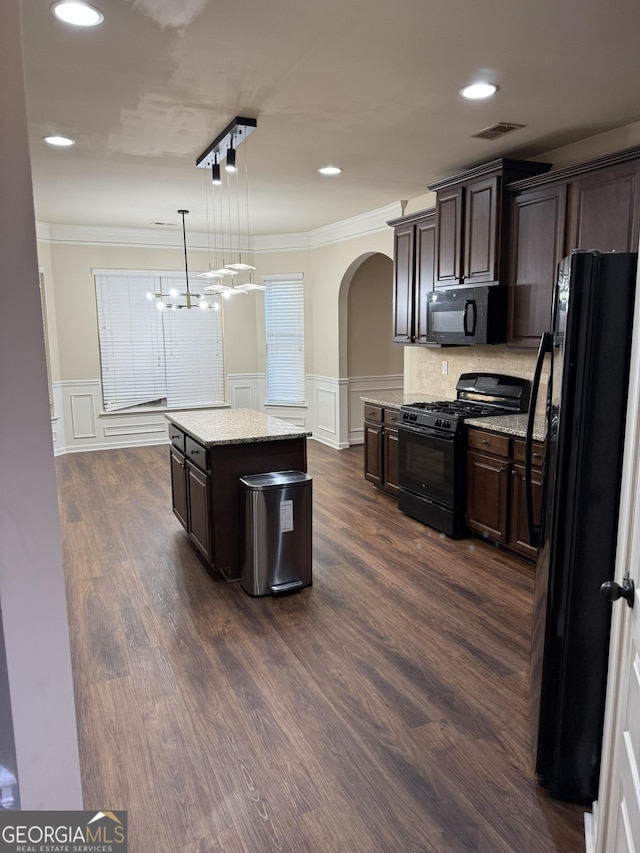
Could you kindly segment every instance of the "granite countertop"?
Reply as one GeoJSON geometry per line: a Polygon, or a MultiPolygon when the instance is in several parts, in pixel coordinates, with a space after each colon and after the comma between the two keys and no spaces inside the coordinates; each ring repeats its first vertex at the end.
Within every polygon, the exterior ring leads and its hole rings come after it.
{"type": "MultiPolygon", "coordinates": [[[[524,438],[526,433],[528,414],[518,414],[516,415],[504,415],[492,417],[472,418],[464,420],[466,425],[524,438]]],[[[539,441],[544,441],[545,435],[545,419],[543,415],[537,415],[534,421],[533,439],[539,441]]]]}
{"type": "Polygon", "coordinates": [[[402,405],[409,405],[418,402],[434,402],[443,398],[435,396],[419,393],[405,393],[404,391],[390,390],[389,391],[377,392],[375,396],[361,396],[360,398],[363,402],[384,407],[384,408],[395,409],[399,410],[402,405]]]}
{"type": "Polygon", "coordinates": [[[239,444],[281,440],[291,438],[306,438],[312,435],[311,431],[252,409],[209,409],[172,412],[165,415],[168,420],[204,446],[239,444]]]}
{"type": "MultiPolygon", "coordinates": [[[[473,418],[465,420],[465,425],[482,428],[519,437],[525,437],[528,415],[526,414],[504,415],[492,417],[473,418]]],[[[388,408],[399,410],[402,405],[408,405],[418,402],[434,402],[443,399],[440,397],[418,393],[405,393],[404,391],[390,390],[377,393],[373,396],[361,396],[360,398],[363,402],[388,408]]],[[[538,441],[544,441],[545,435],[545,422],[544,415],[537,415],[534,422],[533,438],[538,441]]]]}

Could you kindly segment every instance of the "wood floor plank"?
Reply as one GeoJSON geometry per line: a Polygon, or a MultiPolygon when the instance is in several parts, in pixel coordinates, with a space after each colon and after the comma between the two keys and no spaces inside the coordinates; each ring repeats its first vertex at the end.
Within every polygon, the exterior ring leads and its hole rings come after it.
{"type": "Polygon", "coordinates": [[[293,853],[387,853],[406,850],[428,853],[581,853],[584,848],[581,807],[554,801],[537,787],[532,771],[526,696],[534,569],[477,539],[451,541],[399,512],[393,501],[362,478],[362,447],[339,452],[310,441],[309,470],[314,479],[314,586],[291,596],[252,599],[237,585],[209,575],[171,510],[167,447],[146,447],[64,456],[56,459],[85,807],[128,809],[132,849],[139,853],[260,853],[275,850],[293,853]]]}

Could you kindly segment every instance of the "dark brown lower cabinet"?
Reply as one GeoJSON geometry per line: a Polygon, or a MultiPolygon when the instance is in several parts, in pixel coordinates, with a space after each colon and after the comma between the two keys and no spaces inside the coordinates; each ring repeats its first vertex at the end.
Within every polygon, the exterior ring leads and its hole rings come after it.
{"type": "MultiPolygon", "coordinates": [[[[467,526],[473,531],[531,561],[536,559],[536,549],[529,545],[525,487],[525,444],[523,440],[471,427],[468,432],[467,474],[467,526]]],[[[532,460],[532,493],[535,522],[539,523],[542,487],[543,444],[534,441],[532,460]]]]}
{"type": "Polygon", "coordinates": [[[208,562],[213,562],[213,550],[211,516],[211,484],[209,475],[201,471],[192,464],[187,462],[186,472],[187,476],[189,503],[189,523],[188,532],[192,541],[208,562]]]}
{"type": "MultiPolygon", "coordinates": [[[[508,545],[511,549],[532,560],[536,560],[537,550],[529,544],[525,489],[525,466],[513,464],[512,472],[510,510],[511,527],[508,545]]],[[[532,493],[536,523],[539,523],[539,512],[542,495],[542,470],[532,468],[532,493]]]]}
{"type": "Polygon", "coordinates": [[[213,550],[211,516],[211,490],[210,475],[200,469],[188,460],[184,454],[172,447],[170,452],[172,491],[172,505],[174,513],[186,530],[194,544],[209,563],[213,561],[213,550]]]}
{"type": "Polygon", "coordinates": [[[289,438],[205,447],[171,423],[170,435],[172,443],[170,454],[173,511],[204,559],[209,572],[217,570],[229,581],[238,580],[241,574],[244,533],[243,520],[244,506],[239,479],[245,475],[274,471],[297,470],[306,471],[306,438],[289,438]]]}
{"type": "Polygon", "coordinates": [[[400,413],[395,409],[385,409],[380,405],[365,404],[364,436],[364,477],[382,490],[397,497],[398,493],[398,473],[399,469],[398,452],[398,434],[397,423],[400,413]]]}
{"type": "Polygon", "coordinates": [[[385,424],[383,436],[383,459],[384,481],[386,490],[391,493],[397,495],[399,488],[398,429],[388,424],[385,424]]]}
{"type": "Polygon", "coordinates": [[[469,528],[484,535],[494,541],[502,544],[506,544],[508,533],[508,509],[509,465],[508,461],[498,457],[486,456],[476,452],[469,452],[467,463],[467,524],[469,528]]]}

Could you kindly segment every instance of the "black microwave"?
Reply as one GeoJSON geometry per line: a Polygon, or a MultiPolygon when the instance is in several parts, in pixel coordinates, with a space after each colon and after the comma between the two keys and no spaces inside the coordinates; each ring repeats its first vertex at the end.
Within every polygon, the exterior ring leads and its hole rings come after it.
{"type": "Polygon", "coordinates": [[[507,294],[507,286],[494,285],[477,287],[459,287],[447,290],[437,290],[427,295],[427,329],[426,340],[431,343],[451,345],[496,344],[506,342],[507,294]]]}

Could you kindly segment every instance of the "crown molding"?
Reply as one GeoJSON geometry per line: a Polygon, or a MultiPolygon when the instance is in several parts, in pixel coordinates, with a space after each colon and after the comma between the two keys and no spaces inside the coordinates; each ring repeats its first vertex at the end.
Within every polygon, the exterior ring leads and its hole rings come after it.
{"type": "Polygon", "coordinates": [[[390,204],[338,222],[312,230],[309,234],[311,248],[317,248],[334,243],[388,230],[387,220],[401,215],[402,209],[402,204],[398,201],[390,204]]]}
{"type": "MultiPolygon", "coordinates": [[[[251,251],[256,253],[282,251],[296,251],[320,247],[389,229],[386,221],[402,214],[400,201],[383,207],[306,232],[255,236],[251,238],[251,251]]],[[[53,244],[96,245],[119,247],[154,248],[173,248],[182,247],[182,233],[177,229],[139,229],[93,226],[56,224],[36,222],[37,240],[53,244]]],[[[209,249],[209,239],[207,233],[191,232],[187,238],[189,248],[209,249]]]]}

